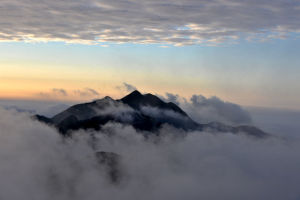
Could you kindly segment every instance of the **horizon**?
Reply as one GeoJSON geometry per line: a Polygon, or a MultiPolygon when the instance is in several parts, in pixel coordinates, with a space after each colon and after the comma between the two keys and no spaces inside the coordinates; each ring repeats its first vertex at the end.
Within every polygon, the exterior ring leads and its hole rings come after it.
{"type": "MultiPolygon", "coordinates": [[[[118,94],[114,96],[106,95],[97,95],[97,97],[93,98],[88,97],[80,100],[76,100],[56,99],[57,98],[49,99],[40,98],[36,99],[33,99],[29,97],[28,99],[24,98],[25,99],[11,98],[0,98],[0,106],[2,105],[3,106],[8,105],[8,102],[11,102],[10,106],[15,105],[17,109],[18,105],[15,103],[17,102],[21,103],[20,108],[22,108],[22,103],[28,104],[41,103],[47,105],[47,104],[51,104],[56,105],[63,104],[71,106],[73,105],[96,101],[104,98],[108,96],[115,100],[118,100],[132,93],[134,91],[123,91],[118,94]]],[[[300,112],[300,109],[296,108],[296,109],[288,107],[280,107],[266,106],[250,105],[246,105],[238,104],[237,102],[227,101],[225,99],[221,99],[220,97],[214,95],[212,96],[204,96],[206,98],[211,98],[216,97],[222,101],[226,103],[232,103],[240,106],[246,109],[254,109],[280,111],[296,112],[300,112]]],[[[177,101],[178,100],[182,103],[183,101],[187,101],[187,102],[191,101],[191,96],[186,97],[178,94],[174,94],[166,92],[161,94],[156,93],[142,92],[137,89],[133,90],[139,92],[144,95],[145,94],[151,94],[156,96],[165,102],[173,102],[172,99],[168,99],[168,94],[170,94],[178,97],[177,101]]],[[[200,94],[191,94],[194,95],[199,95],[203,96],[204,95],[200,94]]]]}

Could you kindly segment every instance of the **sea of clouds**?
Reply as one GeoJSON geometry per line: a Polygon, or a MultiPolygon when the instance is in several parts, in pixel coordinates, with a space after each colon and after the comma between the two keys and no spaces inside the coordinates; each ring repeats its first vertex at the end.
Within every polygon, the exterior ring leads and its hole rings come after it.
{"type": "Polygon", "coordinates": [[[130,126],[123,126],[119,124],[106,124],[100,132],[80,130],[74,133],[72,138],[64,138],[53,128],[33,120],[28,113],[21,113],[16,111],[0,109],[0,186],[0,199],[22,200],[50,200],[83,199],[87,200],[104,199],[139,199],[143,200],[162,199],[189,199],[232,200],[249,199],[296,200],[300,198],[300,176],[299,172],[300,160],[300,140],[294,139],[273,137],[266,139],[254,139],[243,135],[223,134],[214,134],[202,132],[189,132],[186,137],[176,137],[187,133],[165,125],[160,131],[162,136],[145,138],[130,126]],[[120,155],[120,166],[122,175],[119,184],[113,183],[109,180],[106,169],[99,165],[95,156],[98,151],[114,152],[120,155]]]}

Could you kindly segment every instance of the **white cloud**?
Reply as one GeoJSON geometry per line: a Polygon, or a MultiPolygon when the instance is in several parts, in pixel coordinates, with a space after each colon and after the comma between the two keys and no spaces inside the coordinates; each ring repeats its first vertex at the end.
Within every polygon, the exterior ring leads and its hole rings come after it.
{"type": "Polygon", "coordinates": [[[127,42],[145,44],[151,43],[170,44],[178,46],[207,43],[217,43],[238,38],[257,37],[264,37],[261,39],[278,38],[284,38],[291,32],[300,32],[300,26],[299,1],[273,0],[190,0],[167,0],[163,1],[151,0],[118,0],[114,1],[104,0],[80,0],[74,1],[70,0],[62,1],[56,0],[48,1],[26,0],[1,0],[0,5],[0,41],[61,41],[73,43],[102,44],[106,42],[121,43],[127,42]]]}
{"type": "Polygon", "coordinates": [[[191,118],[200,123],[219,122],[232,125],[251,124],[252,120],[250,115],[247,110],[246,110],[241,106],[237,104],[229,102],[224,101],[216,96],[210,97],[208,98],[202,95],[197,95],[195,94],[188,100],[178,94],[166,93],[165,96],[160,96],[160,98],[167,102],[172,102],[180,106],[191,118]]]}
{"type": "Polygon", "coordinates": [[[123,122],[131,122],[132,120],[132,115],[135,111],[130,107],[128,105],[124,104],[121,102],[116,102],[111,99],[108,97],[105,98],[100,100],[97,100],[96,102],[100,108],[93,108],[95,111],[97,116],[102,115],[106,116],[108,115],[113,116],[117,119],[122,121],[123,122]]]}
{"type": "Polygon", "coordinates": [[[193,95],[190,100],[191,103],[184,106],[188,113],[190,113],[191,117],[199,121],[205,122],[218,121],[227,124],[237,125],[238,124],[251,124],[251,117],[249,113],[244,109],[240,105],[229,102],[224,101],[219,98],[215,96],[208,98],[201,95],[193,95]]]}
{"type": "Polygon", "coordinates": [[[167,199],[186,199],[193,200],[204,199],[217,200],[221,199],[228,200],[263,200],[267,199],[278,200],[297,200],[300,196],[299,188],[300,176],[298,172],[300,163],[299,154],[299,140],[283,141],[272,138],[261,140],[253,140],[242,135],[220,134],[215,135],[202,132],[192,132],[186,138],[176,139],[167,136],[170,134],[181,134],[181,131],[166,127],[160,130],[166,136],[160,139],[150,138],[146,139],[136,132],[132,127],[115,124],[107,124],[101,132],[95,132],[90,139],[88,132],[80,131],[71,139],[62,139],[57,132],[53,129],[30,119],[28,115],[7,111],[0,109],[0,164],[0,170],[1,176],[0,199],[22,200],[42,199],[46,200],[54,199],[58,200],[69,199],[77,200],[82,199],[90,200],[103,199],[117,200],[122,199],[160,200],[167,199]],[[118,153],[121,157],[121,164],[124,176],[119,185],[114,185],[108,180],[104,169],[97,164],[94,154],[95,151],[106,151],[118,153]]]}

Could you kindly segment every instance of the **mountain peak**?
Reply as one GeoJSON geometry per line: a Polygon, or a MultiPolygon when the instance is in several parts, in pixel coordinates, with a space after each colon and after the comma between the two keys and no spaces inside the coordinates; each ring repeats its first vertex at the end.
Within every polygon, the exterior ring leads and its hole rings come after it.
{"type": "Polygon", "coordinates": [[[126,96],[142,96],[142,94],[137,90],[135,90],[128,95],[126,96]]]}
{"type": "Polygon", "coordinates": [[[142,106],[147,106],[154,107],[165,110],[170,110],[180,114],[184,116],[187,116],[187,114],[174,104],[174,105],[167,103],[163,101],[158,97],[150,93],[148,93],[144,95],[139,92],[139,91],[136,90],[119,100],[122,102],[137,110],[141,109],[142,106]]]}
{"type": "Polygon", "coordinates": [[[132,92],[126,96],[119,100],[122,102],[126,104],[128,104],[132,107],[136,108],[136,104],[137,104],[143,99],[143,95],[138,91],[136,90],[132,92]]]}
{"type": "Polygon", "coordinates": [[[109,100],[114,100],[109,96],[105,96],[104,99],[109,100]]]}
{"type": "Polygon", "coordinates": [[[103,104],[107,103],[112,102],[115,100],[108,96],[103,97],[105,98],[94,100],[95,101],[91,102],[92,104],[95,103],[99,105],[103,105],[101,104],[105,103],[103,104]]]}

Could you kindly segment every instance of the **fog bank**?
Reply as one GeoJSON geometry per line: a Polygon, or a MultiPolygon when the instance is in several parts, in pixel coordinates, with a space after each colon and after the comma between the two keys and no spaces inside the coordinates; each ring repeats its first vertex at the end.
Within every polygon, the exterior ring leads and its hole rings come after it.
{"type": "Polygon", "coordinates": [[[293,200],[299,199],[300,195],[299,189],[300,183],[299,167],[300,163],[300,140],[281,140],[273,138],[261,140],[251,139],[243,135],[223,134],[213,134],[201,132],[191,132],[184,138],[172,137],[185,133],[165,125],[160,131],[163,136],[159,139],[154,137],[147,140],[138,133],[131,127],[118,124],[107,124],[101,132],[77,131],[72,139],[62,139],[55,129],[31,120],[27,114],[14,112],[0,109],[0,175],[0,199],[23,200],[57,199],[62,200],[70,199],[74,200],[85,199],[89,200],[102,199],[140,199],[144,200],[157,199],[195,199],[227,200],[254,199],[293,200]],[[96,151],[104,151],[118,153],[121,157],[120,164],[123,175],[120,184],[112,184],[107,177],[105,169],[98,164],[94,155],[96,151]]]}

